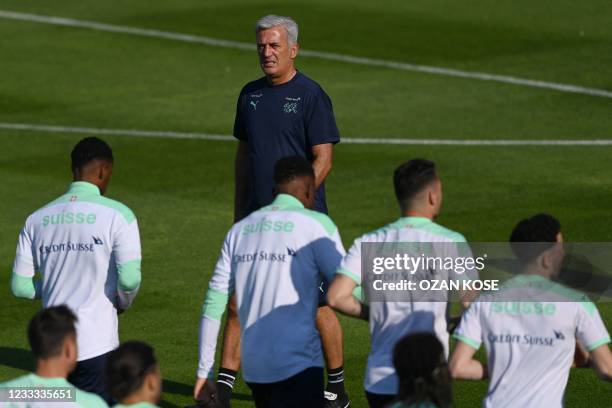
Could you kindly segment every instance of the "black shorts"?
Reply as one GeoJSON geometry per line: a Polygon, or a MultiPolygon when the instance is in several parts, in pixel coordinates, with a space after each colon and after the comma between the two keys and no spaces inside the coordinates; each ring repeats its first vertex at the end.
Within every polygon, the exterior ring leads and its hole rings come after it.
{"type": "Polygon", "coordinates": [[[319,367],[311,367],[289,378],[279,382],[271,383],[254,383],[246,382],[251,389],[256,408],[323,408],[325,403],[324,394],[323,368],[319,367]]]}
{"type": "Polygon", "coordinates": [[[77,362],[75,369],[70,373],[67,379],[71,384],[80,389],[89,392],[97,394],[107,402],[107,404],[112,405],[113,401],[106,389],[105,374],[105,365],[109,353],[106,353],[99,356],[77,362]]]}
{"type": "Polygon", "coordinates": [[[366,397],[368,402],[369,408],[385,408],[390,404],[395,401],[396,395],[379,394],[371,393],[365,390],[366,397]]]}

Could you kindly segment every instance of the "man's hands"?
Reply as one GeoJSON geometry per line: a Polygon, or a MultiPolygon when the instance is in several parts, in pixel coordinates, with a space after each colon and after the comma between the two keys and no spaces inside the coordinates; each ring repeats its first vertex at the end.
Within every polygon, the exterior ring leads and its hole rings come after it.
{"type": "Polygon", "coordinates": [[[194,388],[194,393],[193,395],[195,400],[202,404],[206,404],[212,400],[215,400],[217,391],[216,388],[216,383],[214,379],[207,379],[197,378],[194,388]]]}

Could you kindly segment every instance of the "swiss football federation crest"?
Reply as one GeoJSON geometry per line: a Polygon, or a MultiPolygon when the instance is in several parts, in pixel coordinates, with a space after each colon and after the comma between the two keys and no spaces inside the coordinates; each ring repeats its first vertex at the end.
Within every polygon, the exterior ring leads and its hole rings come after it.
{"type": "Polygon", "coordinates": [[[283,109],[284,113],[292,113],[297,114],[297,102],[288,102],[284,104],[283,109]]]}

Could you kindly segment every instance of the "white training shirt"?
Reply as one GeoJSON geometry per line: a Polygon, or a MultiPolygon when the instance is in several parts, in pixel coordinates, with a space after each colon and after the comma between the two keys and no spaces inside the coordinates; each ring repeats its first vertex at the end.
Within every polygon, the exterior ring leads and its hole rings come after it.
{"type": "Polygon", "coordinates": [[[345,253],[337,228],[328,216],[304,208],[300,201],[291,195],[279,194],[272,204],[255,212],[232,227],[226,237],[208,289],[204,305],[200,337],[200,362],[198,370],[198,378],[211,377],[220,322],[229,296],[235,292],[241,331],[241,346],[243,377],[247,382],[270,383],[284,380],[310,367],[323,367],[321,340],[315,324],[315,318],[319,300],[319,288],[322,277],[330,282],[345,253]]]}
{"type": "MultiPolygon", "coordinates": [[[[430,302],[388,301],[371,302],[369,320],[371,340],[371,349],[368,357],[364,385],[366,391],[378,394],[397,395],[399,383],[393,366],[392,355],[395,344],[403,337],[410,333],[429,331],[435,333],[443,345],[448,357],[447,308],[447,301],[430,302]]],[[[453,243],[466,243],[465,238],[460,234],[445,228],[424,217],[404,217],[373,232],[356,239],[337,272],[353,279],[359,285],[363,284],[361,243],[386,243],[405,242],[442,243],[444,248],[454,247],[453,243]]],[[[448,275],[447,271],[435,271],[440,275],[448,275]]],[[[465,273],[473,276],[474,270],[465,273]]],[[[451,275],[443,279],[454,279],[451,275]]]]}
{"type": "Polygon", "coordinates": [[[73,182],[67,193],[29,216],[20,234],[13,269],[13,291],[17,296],[33,298],[42,297],[43,308],[66,303],[78,317],[77,328],[78,360],[84,360],[101,355],[119,346],[117,308],[128,308],[139,287],[140,275],[141,247],[137,222],[131,210],[119,202],[101,196],[98,187],[86,182],[73,182]],[[37,270],[42,276],[41,293],[35,293],[31,282],[37,270]],[[29,283],[32,291],[24,290],[29,283]]]}
{"type": "Polygon", "coordinates": [[[476,300],[464,314],[454,337],[477,350],[483,342],[487,352],[490,381],[488,392],[482,406],[499,408],[508,407],[563,407],[563,397],[574,355],[576,339],[590,351],[610,342],[610,337],[595,306],[585,295],[537,275],[520,275],[506,282],[497,293],[483,295],[476,300]]]}

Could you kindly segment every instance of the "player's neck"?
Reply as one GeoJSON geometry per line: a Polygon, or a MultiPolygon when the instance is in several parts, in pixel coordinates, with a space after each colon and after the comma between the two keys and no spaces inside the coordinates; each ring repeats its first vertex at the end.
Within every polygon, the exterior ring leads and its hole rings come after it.
{"type": "Polygon", "coordinates": [[[141,389],[121,400],[121,404],[126,405],[130,405],[135,404],[141,402],[147,402],[152,404],[156,404],[157,402],[152,394],[148,392],[142,387],[141,389]]]}
{"type": "Polygon", "coordinates": [[[67,365],[56,359],[48,359],[44,360],[42,359],[37,361],[36,375],[40,377],[51,378],[66,378],[71,370],[66,366],[67,365]]]}
{"type": "Polygon", "coordinates": [[[297,70],[293,66],[288,72],[282,75],[277,77],[273,77],[271,76],[267,77],[268,82],[273,86],[281,85],[290,81],[294,78],[297,73],[297,70]]]}
{"type": "Polygon", "coordinates": [[[411,210],[406,210],[402,211],[402,217],[411,217],[426,218],[433,221],[434,215],[427,211],[425,211],[417,209],[409,209],[411,210]]]}

